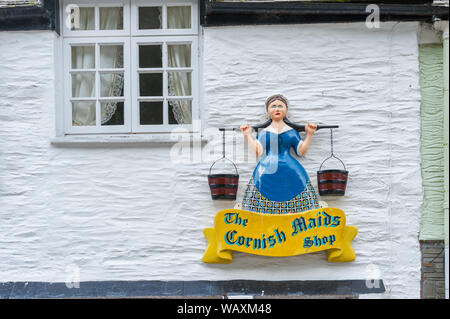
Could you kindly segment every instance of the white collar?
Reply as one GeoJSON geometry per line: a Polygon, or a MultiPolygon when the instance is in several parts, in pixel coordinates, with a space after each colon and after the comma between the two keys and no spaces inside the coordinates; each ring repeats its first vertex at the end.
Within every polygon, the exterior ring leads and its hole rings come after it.
{"type": "Polygon", "coordinates": [[[277,132],[277,128],[276,130],[272,125],[270,125],[263,130],[264,131],[270,132],[275,134],[280,134],[293,129],[293,128],[289,126],[286,124],[285,124],[280,133],[277,132]]]}

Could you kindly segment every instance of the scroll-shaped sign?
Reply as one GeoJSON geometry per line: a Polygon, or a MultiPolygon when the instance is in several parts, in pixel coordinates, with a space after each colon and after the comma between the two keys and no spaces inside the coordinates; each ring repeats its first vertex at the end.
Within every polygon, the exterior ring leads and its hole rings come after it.
{"type": "Polygon", "coordinates": [[[351,244],[358,231],[356,227],[346,225],[346,218],[344,212],[340,209],[328,207],[311,210],[302,213],[284,214],[264,214],[236,209],[228,209],[217,212],[214,228],[206,228],[203,232],[208,242],[208,246],[201,260],[206,263],[232,263],[232,250],[252,254],[279,257],[298,255],[326,250],[329,262],[349,262],[354,260],[356,256],[351,244]]]}

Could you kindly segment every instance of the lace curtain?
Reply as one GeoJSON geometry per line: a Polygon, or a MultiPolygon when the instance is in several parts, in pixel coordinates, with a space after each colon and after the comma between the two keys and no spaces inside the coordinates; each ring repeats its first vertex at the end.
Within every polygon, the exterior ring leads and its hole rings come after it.
{"type": "MultiPolygon", "coordinates": [[[[95,48],[92,46],[77,46],[72,48],[72,69],[94,69],[96,64],[95,59],[95,48]]],[[[73,107],[72,116],[73,125],[78,126],[96,126],[96,106],[92,107],[92,103],[77,103],[77,107],[73,107]]],[[[72,91],[74,97],[95,97],[95,76],[84,74],[78,74],[72,77],[72,91]]],[[[113,68],[123,68],[123,46],[102,46],[100,53],[100,67],[113,68]]],[[[102,78],[101,89],[101,95],[107,97],[121,96],[124,84],[124,78],[122,73],[112,73],[102,78]]],[[[116,8],[103,8],[104,14],[100,20],[100,30],[110,30],[122,28],[122,12],[116,8]]],[[[94,23],[93,10],[80,10],[80,29],[89,30],[94,29],[94,23]]],[[[107,102],[101,110],[101,124],[107,123],[114,114],[117,108],[117,102],[107,102]]]]}
{"type": "MultiPolygon", "coordinates": [[[[104,46],[101,51],[101,56],[102,64],[110,68],[110,67],[115,69],[119,68],[123,68],[123,46],[104,46]]],[[[122,11],[115,8],[102,8],[105,18],[100,20],[100,29],[105,30],[122,29],[122,11]]],[[[106,77],[106,92],[102,92],[102,96],[122,96],[122,93],[124,85],[124,77],[123,73],[116,73],[106,77]]],[[[117,108],[117,102],[108,102],[101,110],[101,124],[104,124],[108,122],[114,114],[117,108]]]]}
{"type": "MultiPolygon", "coordinates": [[[[86,46],[76,46],[72,48],[72,69],[90,69],[95,68],[95,48],[86,46]]],[[[72,97],[91,97],[95,96],[95,76],[93,77],[83,73],[81,74],[72,75],[72,97]]],[[[95,107],[91,108],[91,103],[77,103],[76,106],[72,108],[72,119],[73,125],[95,125],[95,107]]],[[[89,30],[94,28],[94,14],[89,10],[79,10],[79,29],[89,30]]]]}
{"type": "MultiPolygon", "coordinates": [[[[173,72],[168,76],[169,84],[169,95],[174,96],[182,96],[191,95],[191,80],[190,73],[182,72],[173,72]]],[[[190,7],[171,7],[168,16],[168,29],[183,29],[191,27],[190,7]]],[[[191,60],[191,50],[181,45],[180,46],[174,45],[168,47],[169,66],[177,67],[190,66],[191,60]]],[[[169,103],[172,108],[174,117],[178,124],[192,124],[192,110],[190,101],[170,101],[169,103]]]]}

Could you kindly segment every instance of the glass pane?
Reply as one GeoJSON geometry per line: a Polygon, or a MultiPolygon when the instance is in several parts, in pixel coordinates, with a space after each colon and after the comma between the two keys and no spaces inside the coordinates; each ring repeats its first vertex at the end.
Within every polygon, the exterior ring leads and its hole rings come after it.
{"type": "Polygon", "coordinates": [[[139,48],[139,67],[142,68],[161,68],[162,66],[162,46],[160,45],[140,45],[139,48]]]}
{"type": "Polygon", "coordinates": [[[71,10],[71,30],[94,30],[95,28],[95,8],[77,7],[72,7],[71,10]]]}
{"type": "Polygon", "coordinates": [[[121,7],[101,7],[99,8],[100,18],[100,30],[123,30],[123,8],[121,7]]]}
{"type": "Polygon", "coordinates": [[[188,100],[182,100],[178,101],[170,101],[168,102],[169,108],[169,124],[192,124],[192,101],[188,100]]]}
{"type": "Polygon", "coordinates": [[[191,10],[190,6],[174,6],[172,7],[168,7],[167,10],[168,28],[171,29],[190,29],[191,27],[191,10]]]}
{"type": "Polygon", "coordinates": [[[124,80],[124,75],[121,73],[101,73],[100,76],[100,97],[114,97],[123,96],[124,80]]]}
{"type": "Polygon", "coordinates": [[[191,67],[191,45],[189,44],[185,44],[181,45],[168,45],[168,67],[191,67]]]}
{"type": "Polygon", "coordinates": [[[87,102],[72,102],[72,126],[96,126],[96,101],[89,101],[87,102]]]}
{"type": "Polygon", "coordinates": [[[168,72],[168,84],[169,84],[168,88],[169,96],[189,96],[192,94],[191,89],[191,73],[189,72],[168,72]]]}
{"type": "Polygon", "coordinates": [[[161,7],[139,7],[139,29],[161,29],[162,27],[162,11],[161,7]]]}
{"type": "Polygon", "coordinates": [[[78,73],[72,74],[72,97],[94,97],[95,95],[95,73],[94,73],[88,72],[90,73],[78,73]]]}
{"type": "Polygon", "coordinates": [[[140,79],[139,84],[140,82],[140,96],[162,96],[163,94],[163,84],[162,86],[163,78],[162,73],[149,73],[147,74],[141,74],[139,75],[140,79]]]}
{"type": "Polygon", "coordinates": [[[71,49],[72,69],[94,69],[95,67],[95,47],[93,46],[72,46],[71,49]]]}
{"type": "Polygon", "coordinates": [[[101,105],[101,124],[106,126],[113,125],[124,125],[124,102],[102,102],[101,105]]]}
{"type": "Polygon", "coordinates": [[[123,46],[121,45],[101,45],[100,48],[100,68],[123,68],[123,46]]]}
{"type": "Polygon", "coordinates": [[[162,101],[160,102],[141,102],[139,111],[140,123],[142,125],[154,125],[163,124],[163,103],[162,101]]]}

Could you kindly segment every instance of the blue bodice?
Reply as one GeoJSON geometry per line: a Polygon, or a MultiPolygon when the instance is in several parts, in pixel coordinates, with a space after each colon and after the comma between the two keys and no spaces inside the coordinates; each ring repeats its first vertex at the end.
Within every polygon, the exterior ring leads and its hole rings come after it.
{"type": "Polygon", "coordinates": [[[292,146],[298,156],[298,147],[301,142],[301,138],[297,130],[292,129],[288,129],[278,134],[273,128],[269,127],[258,134],[257,139],[265,151],[265,154],[256,167],[253,173],[253,177],[255,185],[263,196],[270,200],[277,201],[287,201],[292,199],[298,195],[304,190],[309,178],[304,168],[289,152],[292,146]]]}

